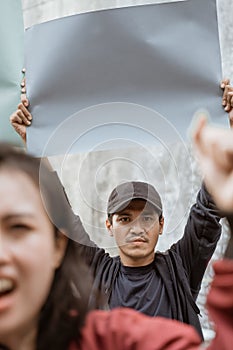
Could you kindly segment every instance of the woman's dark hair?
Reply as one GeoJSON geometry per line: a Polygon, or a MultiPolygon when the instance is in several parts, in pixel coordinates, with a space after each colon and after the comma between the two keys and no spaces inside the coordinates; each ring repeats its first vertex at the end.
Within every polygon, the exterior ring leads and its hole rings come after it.
{"type": "MultiPolygon", "coordinates": [[[[50,349],[63,350],[67,349],[71,341],[78,341],[81,327],[84,323],[86,315],[89,310],[89,301],[92,283],[91,275],[80,254],[80,246],[76,241],[69,238],[64,258],[60,266],[56,271],[50,292],[46,301],[41,311],[39,325],[36,350],[46,350],[50,349]]],[[[48,169],[42,161],[27,154],[20,149],[17,149],[10,145],[0,143],[0,170],[5,169],[22,172],[30,178],[40,191],[42,200],[51,222],[54,226],[56,240],[59,231],[64,231],[68,234],[75,235],[72,231],[72,217],[74,215],[68,202],[62,186],[56,174],[48,169]]]]}

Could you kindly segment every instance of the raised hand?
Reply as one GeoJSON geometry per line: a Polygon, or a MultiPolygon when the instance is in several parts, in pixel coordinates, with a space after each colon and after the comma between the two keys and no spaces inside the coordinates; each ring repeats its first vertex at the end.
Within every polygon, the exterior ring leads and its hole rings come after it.
{"type": "Polygon", "coordinates": [[[193,133],[193,141],[194,149],[200,165],[204,178],[204,180],[210,193],[212,194],[219,209],[228,212],[233,212],[233,130],[229,129],[229,130],[208,125],[206,117],[202,114],[199,118],[193,133]]]}
{"type": "Polygon", "coordinates": [[[229,113],[229,118],[230,126],[233,127],[233,88],[230,84],[230,79],[228,78],[226,78],[222,80],[220,85],[223,90],[222,104],[225,110],[225,111],[229,113]]]}
{"type": "Polygon", "coordinates": [[[31,125],[32,117],[31,113],[28,110],[29,102],[26,95],[26,85],[25,78],[24,78],[21,83],[21,103],[17,106],[17,110],[11,114],[10,118],[10,122],[11,124],[15,130],[21,137],[26,144],[26,128],[31,125]]]}

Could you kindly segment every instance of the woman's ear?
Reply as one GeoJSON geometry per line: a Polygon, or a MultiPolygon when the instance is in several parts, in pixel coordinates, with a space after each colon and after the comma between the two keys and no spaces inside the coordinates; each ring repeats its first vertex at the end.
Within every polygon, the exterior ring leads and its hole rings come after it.
{"type": "Polygon", "coordinates": [[[55,241],[55,246],[54,263],[54,267],[56,268],[60,267],[61,264],[65,254],[68,242],[68,238],[63,232],[59,231],[58,230],[57,235],[55,241]]]}

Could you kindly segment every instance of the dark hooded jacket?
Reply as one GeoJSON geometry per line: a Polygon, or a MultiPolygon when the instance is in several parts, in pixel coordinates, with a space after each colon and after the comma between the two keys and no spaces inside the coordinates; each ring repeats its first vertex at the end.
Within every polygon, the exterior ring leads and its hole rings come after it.
{"type": "MultiPolygon", "coordinates": [[[[221,218],[220,214],[203,184],[197,196],[196,202],[191,208],[187,223],[182,238],[174,244],[165,252],[155,252],[154,265],[164,284],[171,306],[173,318],[188,324],[193,325],[203,338],[198,315],[200,312],[196,302],[197,297],[200,290],[202,279],[206,269],[207,265],[213,254],[221,233],[221,226],[219,222],[221,218]]],[[[114,283],[117,278],[121,263],[119,256],[112,257],[103,249],[98,247],[89,237],[82,225],[80,218],[69,212],[72,229],[71,236],[77,241],[81,248],[86,261],[93,271],[94,279],[93,290],[99,290],[106,298],[106,305],[107,305],[114,283]]],[[[94,293],[90,302],[94,307],[96,302],[94,293]]],[[[69,206],[68,210],[71,211],[69,206]]]]}

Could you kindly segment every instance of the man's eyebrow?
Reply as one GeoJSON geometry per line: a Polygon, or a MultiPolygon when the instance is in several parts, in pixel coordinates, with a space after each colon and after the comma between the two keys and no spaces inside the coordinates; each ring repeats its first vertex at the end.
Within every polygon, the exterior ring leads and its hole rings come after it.
{"type": "Polygon", "coordinates": [[[157,212],[155,210],[151,209],[146,209],[148,210],[143,210],[141,214],[142,215],[146,215],[151,214],[149,215],[153,214],[157,214],[157,212]]]}
{"type": "Polygon", "coordinates": [[[115,214],[120,216],[121,215],[126,215],[131,216],[132,214],[130,211],[130,209],[126,209],[120,212],[119,212],[115,214]]]}

